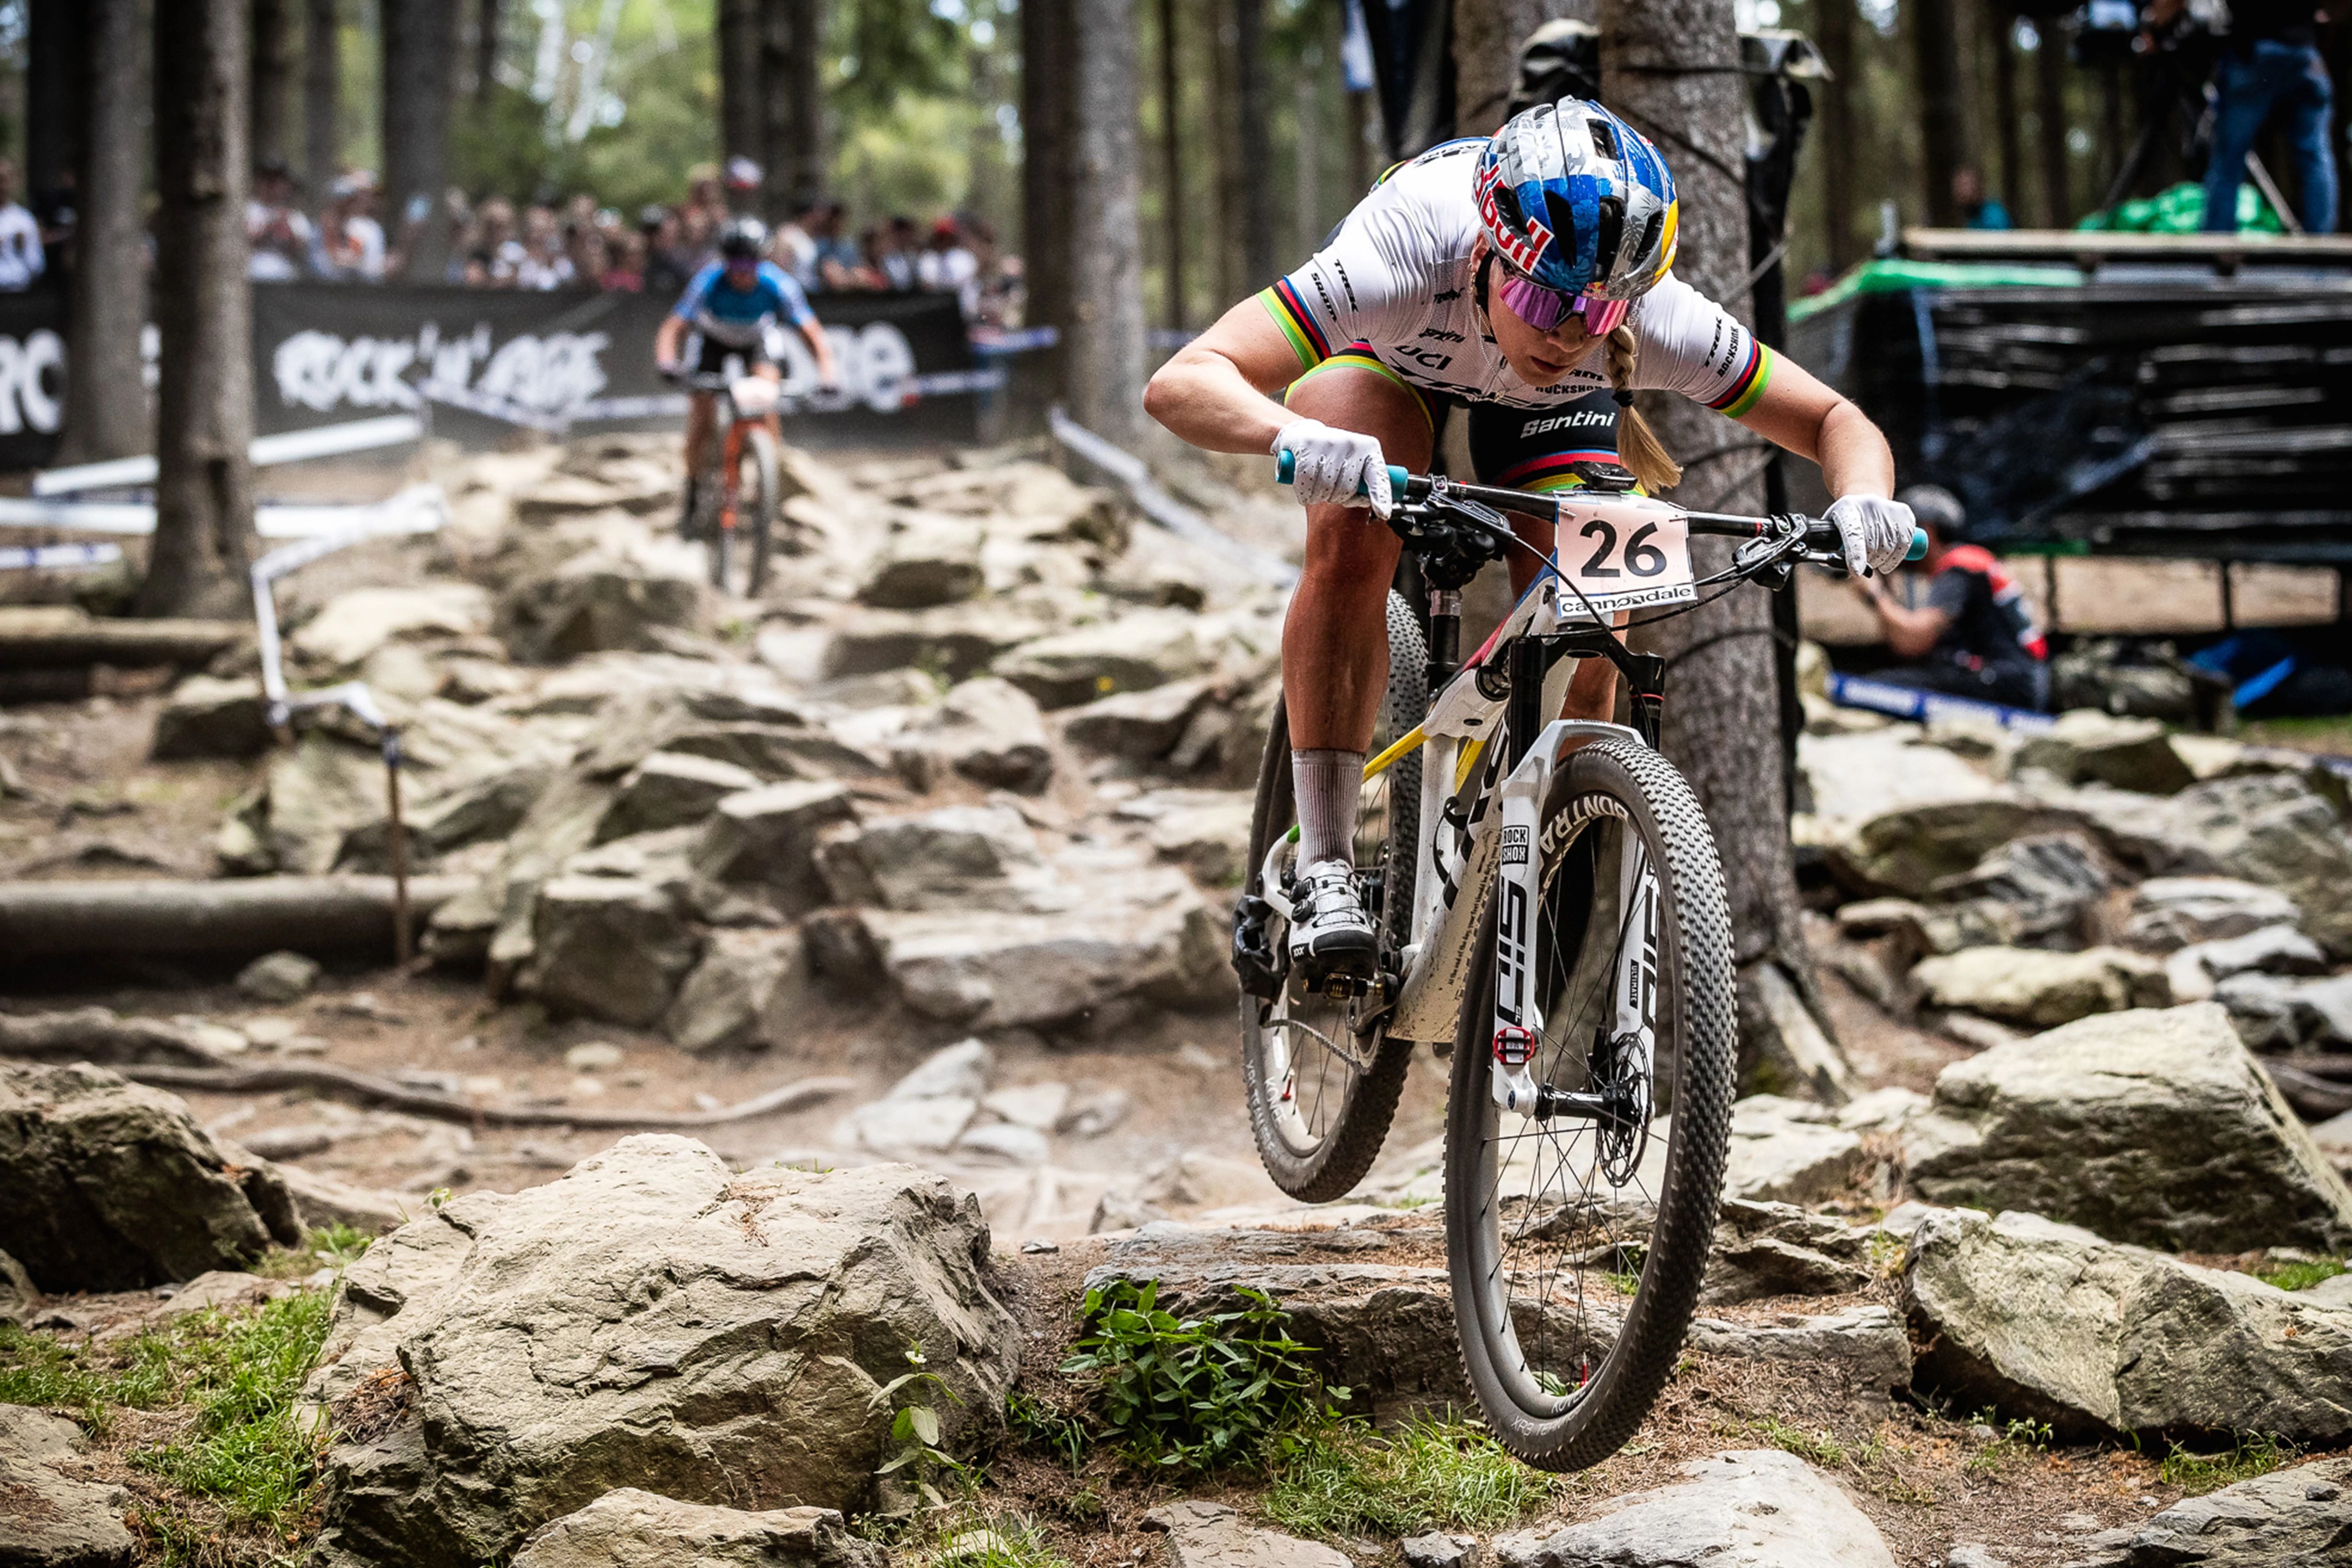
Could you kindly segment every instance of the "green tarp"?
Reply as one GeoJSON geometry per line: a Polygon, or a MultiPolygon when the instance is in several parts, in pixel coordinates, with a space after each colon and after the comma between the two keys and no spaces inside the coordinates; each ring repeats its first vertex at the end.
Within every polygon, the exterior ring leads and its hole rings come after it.
{"type": "Polygon", "coordinates": [[[1860,294],[1927,289],[2027,287],[2074,288],[2083,285],[2084,276],[2076,267],[1999,263],[1938,263],[1888,258],[1871,260],[1851,270],[1823,292],[1790,302],[1786,314],[1794,323],[1860,294]]]}

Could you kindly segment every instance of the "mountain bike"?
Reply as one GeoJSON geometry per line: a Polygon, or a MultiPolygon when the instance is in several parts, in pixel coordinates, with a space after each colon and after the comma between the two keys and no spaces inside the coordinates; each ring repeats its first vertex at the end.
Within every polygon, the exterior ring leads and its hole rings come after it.
{"type": "Polygon", "coordinates": [[[679,371],[673,378],[689,390],[715,395],[718,457],[705,465],[688,532],[706,544],[711,585],[736,597],[756,598],[764,587],[772,544],[773,521],[779,501],[780,452],[768,420],[779,404],[779,384],[758,375],[679,371]]]}
{"type": "Polygon", "coordinates": [[[1236,909],[1232,961],[1241,980],[1244,1078],[1253,1127],[1267,1171],[1287,1193],[1315,1202],[1339,1197],[1363,1179],[1385,1138],[1417,1041],[1451,1058],[1443,1175],[1449,1269],[1465,1378],[1495,1436],[1528,1464],[1572,1471],[1611,1456],[1638,1429],[1675,1363],[1699,1292],[1725,1167],[1737,1047],[1731,924],[1716,845],[1690,786],[1657,750],[1665,663],[1628,648],[1611,625],[1615,613],[1675,614],[1748,581],[1780,585],[1801,561],[1845,570],[1836,528],[1822,521],[1693,512],[1633,493],[1630,473],[1591,463],[1581,489],[1539,496],[1390,471],[1398,505],[1390,520],[1430,588],[1426,629],[1400,594],[1389,598],[1390,676],[1360,807],[1356,864],[1381,954],[1376,980],[1329,979],[1319,990],[1289,968],[1286,938],[1297,840],[1285,710],[1276,707],[1257,789],[1247,879],[1236,909]],[[1460,591],[1483,565],[1519,548],[1506,510],[1553,520],[1559,545],[1510,615],[1466,661],[1459,657],[1460,591]],[[1630,689],[1632,725],[1558,719],[1559,662],[1608,658],[1630,689]],[[1696,578],[1688,543],[1695,534],[1740,539],[1727,570],[1696,578]]]}

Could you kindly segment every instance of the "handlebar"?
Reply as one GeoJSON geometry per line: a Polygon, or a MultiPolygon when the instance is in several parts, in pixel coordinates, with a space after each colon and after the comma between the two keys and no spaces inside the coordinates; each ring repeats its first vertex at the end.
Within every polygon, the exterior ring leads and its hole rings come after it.
{"type": "MultiPolygon", "coordinates": [[[[1751,540],[1780,531],[1784,521],[1802,527],[1804,548],[1809,552],[1826,552],[1842,559],[1843,542],[1837,527],[1829,521],[1793,514],[1786,520],[1699,511],[1685,512],[1692,534],[1751,540]]],[[[1556,518],[1562,496],[1444,481],[1444,493],[1499,510],[1535,514],[1549,510],[1556,518]]],[[[1392,464],[1388,470],[1392,493],[1399,505],[1426,500],[1433,491],[1432,476],[1417,475],[1392,464]]],[[[1286,449],[1276,454],[1278,483],[1295,483],[1295,454],[1286,449]]],[[[1926,530],[1915,528],[1906,561],[1921,561],[1927,551],[1926,530]]],[[[1360,482],[1358,494],[1367,493],[1360,482]]]]}

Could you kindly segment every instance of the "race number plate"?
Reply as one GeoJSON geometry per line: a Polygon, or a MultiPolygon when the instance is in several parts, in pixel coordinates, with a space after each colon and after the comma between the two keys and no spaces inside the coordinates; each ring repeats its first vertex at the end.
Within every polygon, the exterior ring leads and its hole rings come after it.
{"type": "Polygon", "coordinates": [[[1693,602],[1696,598],[1686,519],[1680,510],[1642,498],[1613,497],[1584,504],[1563,503],[1559,519],[1555,566],[1570,590],[1560,595],[1561,615],[1568,619],[1588,619],[1584,600],[1603,613],[1693,602]]]}

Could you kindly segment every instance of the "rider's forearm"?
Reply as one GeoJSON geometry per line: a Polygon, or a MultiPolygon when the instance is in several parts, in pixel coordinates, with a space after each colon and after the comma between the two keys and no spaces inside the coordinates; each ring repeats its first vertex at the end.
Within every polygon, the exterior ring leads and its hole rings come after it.
{"type": "Polygon", "coordinates": [[[1832,497],[1864,496],[1892,499],[1895,469],[1890,447],[1877,427],[1853,403],[1841,400],[1822,419],[1818,440],[1819,461],[1825,486],[1832,497]]]}
{"type": "Polygon", "coordinates": [[[1268,453],[1278,432],[1299,417],[1253,387],[1231,360],[1222,353],[1195,347],[1181,352],[1156,372],[1146,390],[1145,407],[1150,414],[1176,436],[1197,447],[1230,453],[1254,455],[1268,453]]]}
{"type": "Polygon", "coordinates": [[[799,329],[811,346],[820,377],[824,382],[830,384],[838,381],[837,364],[829,336],[819,322],[810,321],[802,324],[799,329]]]}

